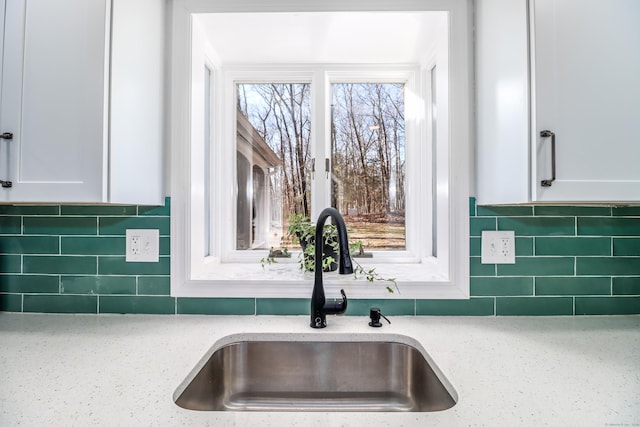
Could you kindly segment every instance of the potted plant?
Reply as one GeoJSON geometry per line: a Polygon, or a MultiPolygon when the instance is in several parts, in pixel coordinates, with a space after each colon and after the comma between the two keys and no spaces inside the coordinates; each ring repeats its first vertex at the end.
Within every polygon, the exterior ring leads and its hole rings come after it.
{"type": "MultiPolygon", "coordinates": [[[[289,224],[287,228],[287,236],[295,243],[299,243],[302,249],[300,256],[300,268],[305,271],[315,271],[315,238],[316,226],[309,217],[301,214],[290,214],[289,219],[289,224]]],[[[337,228],[331,224],[325,224],[323,231],[324,247],[322,265],[323,271],[334,271],[338,268],[337,255],[339,251],[337,228]]],[[[391,283],[398,289],[395,278],[382,278],[373,268],[365,270],[353,257],[370,257],[371,255],[364,252],[363,242],[359,240],[349,243],[350,253],[352,257],[355,278],[363,277],[370,282],[383,281],[391,283]]],[[[277,262],[274,249],[272,247],[268,257],[261,260],[262,265],[277,262]]],[[[391,293],[395,292],[391,286],[387,286],[387,290],[391,293]]],[[[291,255],[284,249],[287,257],[291,255]]]]}

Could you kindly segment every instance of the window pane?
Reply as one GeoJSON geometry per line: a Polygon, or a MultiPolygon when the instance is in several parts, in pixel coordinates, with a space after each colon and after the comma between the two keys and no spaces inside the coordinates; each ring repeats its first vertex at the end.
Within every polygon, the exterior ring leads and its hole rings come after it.
{"type": "Polygon", "coordinates": [[[286,236],[287,218],[292,212],[310,216],[310,167],[311,163],[310,148],[310,84],[269,83],[253,84],[237,84],[238,113],[237,128],[237,171],[238,197],[236,203],[237,210],[236,249],[260,249],[283,246],[291,247],[281,239],[286,236]]]}
{"type": "Polygon", "coordinates": [[[365,250],[402,250],[406,249],[405,228],[405,142],[404,109],[404,83],[338,83],[332,85],[332,121],[331,125],[332,147],[332,205],[342,213],[347,224],[351,229],[350,240],[362,240],[365,250]]]}

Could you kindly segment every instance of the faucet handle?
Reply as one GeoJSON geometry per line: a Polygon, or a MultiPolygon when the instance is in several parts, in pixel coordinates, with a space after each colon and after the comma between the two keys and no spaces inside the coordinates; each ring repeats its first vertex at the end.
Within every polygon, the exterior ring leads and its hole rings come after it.
{"type": "Polygon", "coordinates": [[[347,308],[347,297],[343,289],[341,289],[342,301],[335,300],[330,302],[326,302],[324,306],[324,312],[327,314],[341,314],[345,312],[347,308]]]}

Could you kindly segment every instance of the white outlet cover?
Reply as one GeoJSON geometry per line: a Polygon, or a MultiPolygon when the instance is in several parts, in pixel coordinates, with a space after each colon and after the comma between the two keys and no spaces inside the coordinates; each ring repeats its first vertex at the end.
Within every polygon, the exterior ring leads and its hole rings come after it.
{"type": "Polygon", "coordinates": [[[159,229],[126,229],[126,262],[159,262],[159,229]]]}
{"type": "Polygon", "coordinates": [[[493,231],[483,230],[481,238],[481,264],[515,264],[515,231],[493,231]]]}

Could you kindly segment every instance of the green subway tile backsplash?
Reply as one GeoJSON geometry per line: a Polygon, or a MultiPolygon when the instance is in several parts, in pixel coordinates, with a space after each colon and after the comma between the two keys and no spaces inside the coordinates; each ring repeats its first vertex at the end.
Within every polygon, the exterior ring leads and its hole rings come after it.
{"type": "Polygon", "coordinates": [[[537,277],[535,280],[535,295],[541,296],[546,295],[611,295],[611,277],[537,277]]]}
{"type": "Polygon", "coordinates": [[[613,295],[640,295],[640,277],[613,277],[612,280],[612,291],[613,295]]]}
{"type": "Polygon", "coordinates": [[[494,298],[473,298],[466,300],[416,300],[416,315],[443,315],[448,316],[452,315],[459,316],[487,316],[494,315],[494,298]]]}
{"type": "Polygon", "coordinates": [[[601,235],[608,236],[640,236],[640,221],[638,218],[618,217],[609,218],[603,217],[586,217],[582,218],[578,218],[577,227],[577,235],[588,235],[597,236],[601,235]]]}
{"type": "MultiPolygon", "coordinates": [[[[163,206],[106,205],[0,205],[0,311],[72,313],[206,314],[221,315],[309,315],[309,298],[176,298],[170,296],[170,198],[163,206]],[[156,263],[126,263],[124,256],[126,228],[160,229],[160,261],[156,263]]],[[[568,205],[504,206],[476,206],[475,199],[470,197],[470,300],[350,299],[347,315],[367,316],[371,307],[377,306],[388,316],[413,315],[583,315],[640,314],[640,206],[572,206],[568,205]],[[482,230],[515,230],[516,238],[516,264],[482,264],[480,259],[482,230]]]]}
{"type": "Polygon", "coordinates": [[[198,314],[221,315],[255,315],[255,300],[251,298],[177,298],[177,314],[198,314]]]}
{"type": "Polygon", "coordinates": [[[0,311],[15,312],[22,312],[22,298],[23,298],[22,294],[4,294],[0,293],[0,311]]]}
{"type": "Polygon", "coordinates": [[[94,256],[57,256],[51,255],[47,256],[41,255],[29,255],[23,257],[23,273],[29,273],[52,274],[96,274],[97,270],[97,258],[94,256]]]}
{"type": "Polygon", "coordinates": [[[61,216],[69,216],[80,215],[87,216],[91,215],[96,216],[107,216],[111,215],[124,216],[136,215],[136,206],[126,205],[89,205],[85,206],[81,205],[62,205],[60,212],[61,216]]]}
{"type": "Polygon", "coordinates": [[[640,238],[615,237],[617,238],[613,238],[613,255],[618,256],[640,256],[640,238]]]}
{"type": "Polygon", "coordinates": [[[59,276],[55,275],[39,275],[17,274],[10,274],[6,275],[0,275],[0,292],[17,293],[59,293],[59,276]]]}
{"type": "Polygon", "coordinates": [[[80,254],[103,255],[120,255],[125,253],[126,242],[125,241],[125,237],[116,237],[98,236],[94,237],[78,236],[63,236],[61,239],[61,254],[80,254]]]}
{"type": "Polygon", "coordinates": [[[500,217],[498,220],[498,230],[514,230],[516,235],[521,236],[562,236],[575,235],[575,222],[574,218],[568,217],[500,217]]]}
{"type": "Polygon", "coordinates": [[[94,275],[92,276],[62,276],[60,279],[60,289],[62,293],[69,294],[136,294],[136,278],[131,276],[102,276],[94,275]]]}
{"type": "Polygon", "coordinates": [[[541,206],[535,206],[534,212],[536,216],[611,216],[612,208],[605,206],[548,206],[545,205],[541,206]]]}
{"type": "Polygon", "coordinates": [[[15,216],[3,216],[5,217],[0,216],[0,235],[15,234],[20,234],[21,230],[21,217],[15,216]]]}
{"type": "Polygon", "coordinates": [[[175,299],[167,296],[99,296],[99,313],[139,314],[175,314],[175,299]]]}
{"type": "Polygon", "coordinates": [[[23,301],[23,311],[28,312],[70,313],[97,313],[97,296],[73,295],[67,295],[25,294],[23,301]]]}
{"type": "Polygon", "coordinates": [[[55,254],[60,253],[59,242],[59,236],[4,236],[0,238],[0,253],[9,254],[55,254]]]}
{"type": "Polygon", "coordinates": [[[569,297],[498,297],[496,300],[496,315],[526,315],[530,316],[549,315],[573,315],[573,298],[569,297]]]}
{"type": "Polygon", "coordinates": [[[535,255],[606,255],[611,255],[612,249],[612,242],[610,237],[535,237],[535,255]]]}
{"type": "Polygon", "coordinates": [[[23,223],[24,234],[62,235],[97,235],[97,217],[54,217],[42,216],[32,217],[24,216],[23,223]]]}

